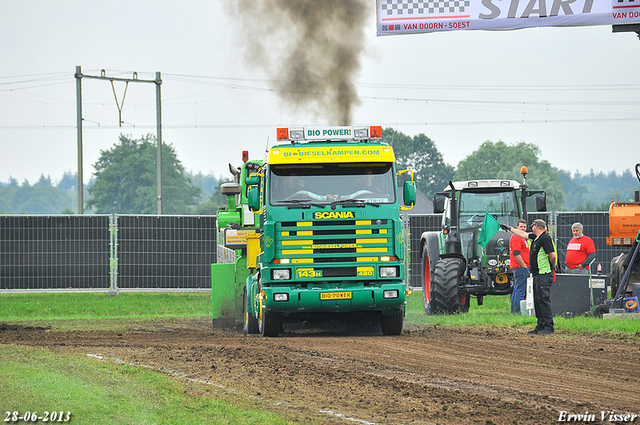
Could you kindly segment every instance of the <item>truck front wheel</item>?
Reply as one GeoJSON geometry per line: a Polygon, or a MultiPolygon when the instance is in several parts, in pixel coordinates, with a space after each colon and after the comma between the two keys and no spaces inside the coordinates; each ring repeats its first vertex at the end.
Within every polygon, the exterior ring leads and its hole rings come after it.
{"type": "Polygon", "coordinates": [[[247,291],[245,287],[243,297],[243,306],[244,326],[243,328],[245,335],[250,334],[257,334],[259,331],[258,322],[251,312],[249,311],[248,306],[247,291]]]}
{"type": "Polygon", "coordinates": [[[402,332],[403,323],[404,315],[404,309],[399,312],[394,314],[385,316],[381,316],[381,328],[384,335],[400,335],[402,332]]]}
{"type": "Polygon", "coordinates": [[[444,258],[437,262],[431,281],[431,292],[430,307],[432,313],[450,314],[468,311],[469,300],[469,296],[466,294],[462,296],[458,294],[458,287],[461,279],[464,274],[465,266],[464,260],[457,258],[444,258]]]}
{"type": "Polygon", "coordinates": [[[260,313],[258,322],[258,326],[260,334],[264,337],[277,337],[279,333],[281,325],[280,319],[267,313],[261,306],[260,309],[260,313]]]}

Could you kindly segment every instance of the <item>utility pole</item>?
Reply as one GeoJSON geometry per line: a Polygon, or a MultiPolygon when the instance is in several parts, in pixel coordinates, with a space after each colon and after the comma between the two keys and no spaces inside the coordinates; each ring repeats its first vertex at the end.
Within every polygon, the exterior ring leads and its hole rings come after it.
{"type": "Polygon", "coordinates": [[[162,184],[162,130],[161,107],[161,85],[162,81],[160,72],[156,72],[156,77],[155,82],[156,86],[157,130],[157,211],[158,215],[163,215],[162,184]]]}
{"type": "Polygon", "coordinates": [[[134,71],[132,79],[106,76],[106,71],[102,70],[100,76],[85,75],[81,73],[81,66],[76,66],[76,71],[75,76],[76,80],[77,102],[77,127],[78,149],[78,214],[83,214],[83,183],[82,176],[83,172],[82,145],[82,110],[81,79],[86,78],[102,80],[107,80],[111,82],[119,114],[119,127],[122,123],[122,108],[126,94],[126,89],[121,103],[119,103],[115,92],[114,81],[119,81],[127,83],[132,82],[154,83],[156,87],[157,136],[157,211],[158,215],[163,215],[162,182],[162,130],[161,107],[161,73],[157,71],[155,80],[143,80],[137,78],[137,74],[134,71]]]}
{"type": "Polygon", "coordinates": [[[80,66],[76,66],[76,71],[75,75],[76,81],[77,103],[77,141],[78,163],[78,169],[77,173],[78,183],[78,215],[84,215],[83,202],[83,154],[82,149],[83,145],[82,136],[82,98],[81,83],[82,75],[80,66]]]}

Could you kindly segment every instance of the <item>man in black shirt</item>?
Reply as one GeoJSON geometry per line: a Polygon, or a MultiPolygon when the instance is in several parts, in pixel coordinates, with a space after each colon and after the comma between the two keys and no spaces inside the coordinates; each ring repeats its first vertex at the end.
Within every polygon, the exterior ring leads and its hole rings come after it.
{"type": "Polygon", "coordinates": [[[503,225],[501,227],[524,239],[532,239],[530,251],[530,260],[531,272],[533,276],[534,292],[534,307],[537,319],[537,326],[532,330],[527,333],[531,334],[546,335],[555,333],[550,293],[550,288],[554,279],[553,275],[555,266],[557,261],[557,257],[552,239],[547,232],[545,220],[537,219],[533,221],[531,234],[521,230],[503,225]]]}

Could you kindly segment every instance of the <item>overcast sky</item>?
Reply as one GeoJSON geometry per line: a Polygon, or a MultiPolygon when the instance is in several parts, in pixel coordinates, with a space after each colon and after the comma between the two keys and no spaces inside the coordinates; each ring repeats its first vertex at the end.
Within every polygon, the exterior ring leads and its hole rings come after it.
{"type": "MultiPolygon", "coordinates": [[[[57,183],[65,171],[77,172],[76,105],[75,66],[81,66],[83,74],[99,76],[104,68],[105,76],[153,80],[157,71],[162,73],[163,141],[173,145],[186,170],[227,177],[229,163],[238,164],[243,150],[249,150],[251,158],[263,158],[267,144],[273,145],[276,126],[335,124],[322,111],[302,108],[282,100],[283,89],[272,84],[273,75],[265,72],[269,65],[291,62],[290,53],[275,44],[252,62],[247,60],[246,41],[260,36],[260,28],[229,13],[223,1],[23,1],[1,0],[0,11],[0,181],[7,182],[11,177],[34,184],[43,173],[57,183]]],[[[454,166],[488,140],[514,144],[522,141],[540,146],[542,159],[572,173],[623,171],[640,162],[640,144],[637,140],[640,127],[640,41],[634,33],[612,33],[611,26],[564,28],[539,28],[510,31],[469,31],[376,37],[375,0],[370,0],[364,23],[364,43],[356,58],[361,65],[352,77],[359,100],[352,109],[352,124],[388,125],[411,136],[422,133],[433,139],[446,162],[454,166]]],[[[129,83],[122,105],[122,127],[118,127],[118,109],[113,91],[122,103],[126,84],[83,78],[82,82],[84,129],[84,180],[88,183],[101,150],[112,148],[121,132],[136,138],[156,131],[154,83],[129,83]]],[[[319,63],[336,60],[321,53],[312,55],[319,63]]],[[[280,34],[293,26],[283,21],[280,34]]]]}

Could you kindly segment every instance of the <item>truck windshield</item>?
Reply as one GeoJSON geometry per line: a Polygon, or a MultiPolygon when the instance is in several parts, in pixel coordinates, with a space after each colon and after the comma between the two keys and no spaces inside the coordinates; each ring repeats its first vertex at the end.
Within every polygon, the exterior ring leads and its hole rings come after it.
{"type": "Polygon", "coordinates": [[[332,163],[330,164],[279,165],[270,165],[269,174],[269,205],[316,204],[327,204],[345,202],[351,202],[377,204],[396,203],[396,189],[392,163],[332,163]]]}
{"type": "Polygon", "coordinates": [[[459,229],[472,228],[480,228],[483,224],[485,211],[491,214],[501,223],[510,225],[515,227],[519,216],[519,212],[516,192],[512,191],[502,192],[485,192],[463,191],[460,195],[458,209],[460,219],[459,224],[459,229]]]}

